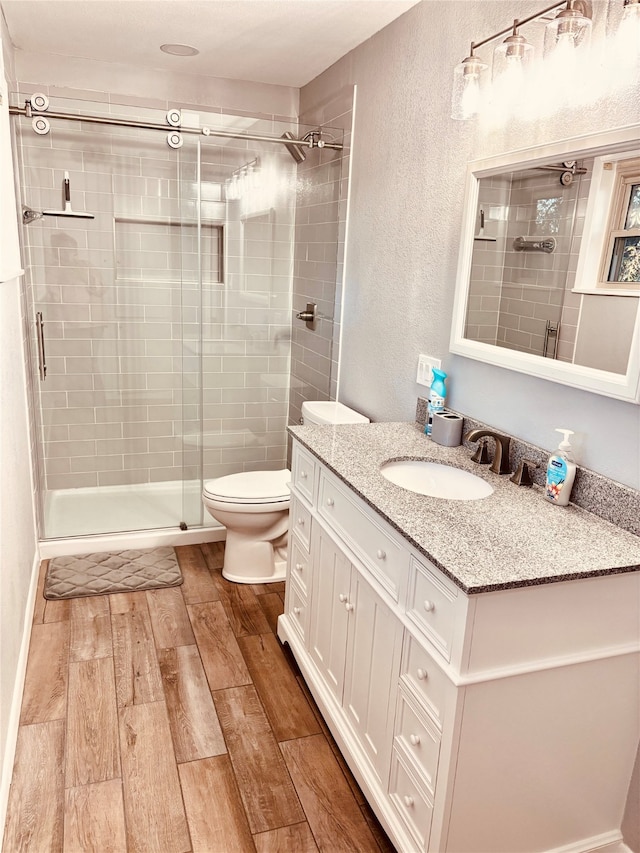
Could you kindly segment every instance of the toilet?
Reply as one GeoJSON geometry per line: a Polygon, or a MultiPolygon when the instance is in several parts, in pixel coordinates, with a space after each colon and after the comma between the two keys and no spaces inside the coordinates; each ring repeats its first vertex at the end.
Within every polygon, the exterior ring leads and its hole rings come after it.
{"type": "Polygon", "coordinates": [[[333,401],[308,401],[302,403],[301,411],[302,413],[302,423],[305,425],[314,424],[318,425],[323,424],[335,424],[368,423],[370,422],[368,418],[339,402],[333,401]]]}
{"type": "MultiPolygon", "coordinates": [[[[223,476],[205,482],[202,497],[203,503],[210,515],[227,528],[224,562],[222,574],[226,580],[241,583],[268,583],[284,580],[286,572],[288,521],[290,498],[289,484],[292,473],[287,469],[275,471],[250,471],[223,476]]],[[[329,401],[312,401],[302,403],[302,424],[368,423],[369,419],[340,403],[329,401]]]]}

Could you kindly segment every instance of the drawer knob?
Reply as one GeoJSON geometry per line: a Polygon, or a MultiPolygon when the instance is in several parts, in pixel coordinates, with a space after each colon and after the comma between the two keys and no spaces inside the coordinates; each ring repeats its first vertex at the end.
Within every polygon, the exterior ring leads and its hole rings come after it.
{"type": "Polygon", "coordinates": [[[429,600],[425,600],[424,603],[424,609],[428,612],[434,611],[435,610],[435,606],[434,602],[429,600]]]}
{"type": "Polygon", "coordinates": [[[303,564],[299,563],[297,563],[295,564],[295,568],[298,572],[302,572],[303,568],[303,564]]]}
{"type": "Polygon", "coordinates": [[[376,555],[379,560],[382,560],[386,559],[386,552],[382,549],[378,549],[376,555]]]}
{"type": "Polygon", "coordinates": [[[303,479],[307,479],[308,475],[306,471],[301,471],[300,474],[300,478],[303,479]]]}
{"type": "Polygon", "coordinates": [[[351,603],[347,602],[345,605],[345,610],[346,608],[347,612],[350,612],[354,610],[354,605],[351,603]]]}
{"type": "Polygon", "coordinates": [[[304,518],[298,518],[297,523],[300,526],[304,526],[305,521],[304,518]]]}
{"type": "Polygon", "coordinates": [[[328,507],[332,507],[334,504],[334,499],[330,497],[326,499],[326,504],[328,507]]]}
{"type": "Polygon", "coordinates": [[[410,741],[413,746],[417,746],[421,743],[420,737],[419,735],[411,734],[410,737],[410,741]]]}
{"type": "Polygon", "coordinates": [[[403,798],[404,802],[407,807],[412,807],[414,803],[414,798],[406,794],[403,798]]]}
{"type": "Polygon", "coordinates": [[[419,680],[423,680],[427,679],[428,674],[427,671],[421,668],[418,668],[417,672],[417,676],[419,680]]]}
{"type": "Polygon", "coordinates": [[[340,594],[339,596],[339,600],[341,603],[345,603],[347,600],[347,595],[343,594],[340,594]]]}
{"type": "Polygon", "coordinates": [[[299,615],[301,611],[300,607],[294,607],[293,610],[294,614],[297,616],[299,615]]]}

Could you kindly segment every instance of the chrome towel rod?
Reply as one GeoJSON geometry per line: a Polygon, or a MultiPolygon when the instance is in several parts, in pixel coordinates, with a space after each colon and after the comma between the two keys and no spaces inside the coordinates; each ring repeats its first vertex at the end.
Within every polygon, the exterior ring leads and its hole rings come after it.
{"type": "MultiPolygon", "coordinates": [[[[32,109],[30,105],[23,107],[9,106],[9,115],[18,115],[30,118],[34,118],[40,116],[47,119],[63,119],[69,121],[83,121],[89,123],[136,128],[167,131],[172,129],[168,124],[120,119],[112,117],[72,114],[51,111],[41,112],[32,109]]],[[[181,126],[175,129],[183,133],[245,140],[259,142],[274,142],[286,145],[291,145],[291,139],[271,136],[235,133],[231,131],[215,130],[208,127],[194,128],[181,126]]],[[[310,148],[317,147],[317,137],[312,133],[309,139],[294,140],[296,145],[306,146],[310,148]]],[[[334,150],[343,150],[343,144],[326,141],[322,147],[334,150]]]]}

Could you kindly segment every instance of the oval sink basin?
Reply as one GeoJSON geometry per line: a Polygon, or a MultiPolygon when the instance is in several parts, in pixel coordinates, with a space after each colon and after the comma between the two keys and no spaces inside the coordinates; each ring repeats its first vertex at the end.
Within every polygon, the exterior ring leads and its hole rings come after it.
{"type": "Polygon", "coordinates": [[[420,494],[453,500],[477,500],[488,496],[494,491],[491,485],[481,478],[467,471],[446,465],[420,460],[401,460],[384,463],[380,469],[382,475],[391,482],[410,491],[420,494]]]}

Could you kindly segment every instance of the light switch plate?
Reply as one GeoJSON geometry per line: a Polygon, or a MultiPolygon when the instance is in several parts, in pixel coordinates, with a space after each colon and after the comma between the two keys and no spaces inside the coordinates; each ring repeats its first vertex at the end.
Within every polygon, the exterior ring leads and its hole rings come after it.
{"type": "Polygon", "coordinates": [[[432,368],[441,369],[441,360],[420,353],[418,360],[416,383],[430,388],[433,379],[432,374],[432,368]]]}

